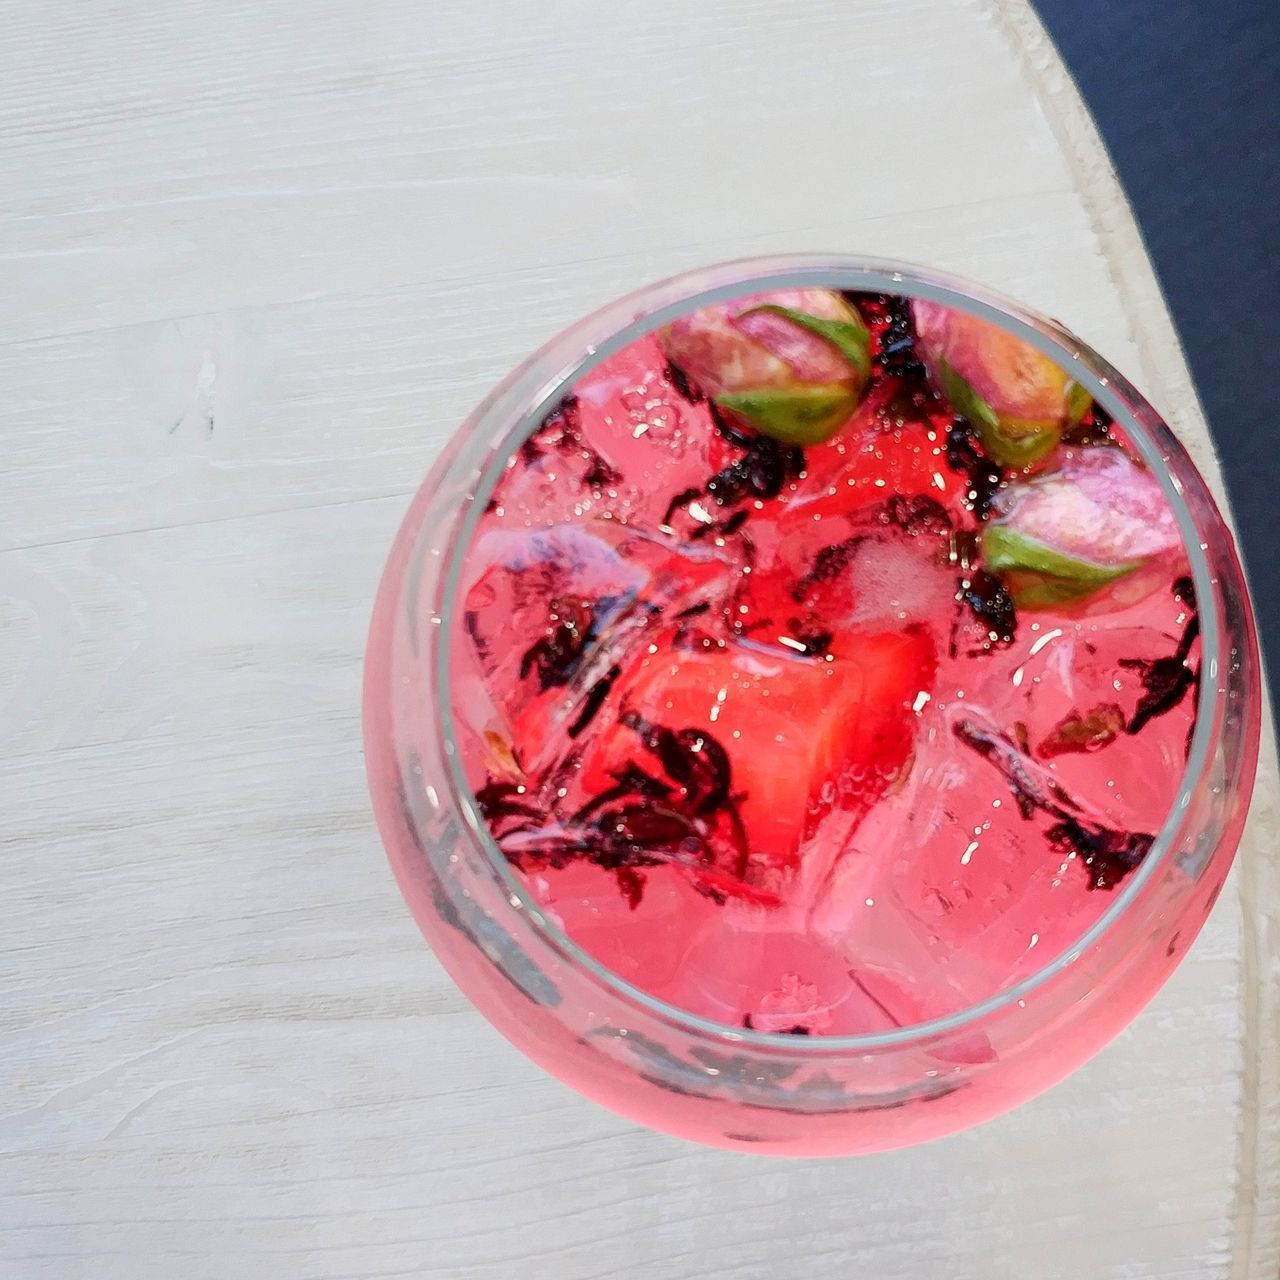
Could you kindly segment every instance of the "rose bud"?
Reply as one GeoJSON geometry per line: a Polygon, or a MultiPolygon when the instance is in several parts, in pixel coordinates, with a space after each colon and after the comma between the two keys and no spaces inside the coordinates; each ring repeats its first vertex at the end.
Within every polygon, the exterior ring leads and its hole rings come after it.
{"type": "Polygon", "coordinates": [[[918,351],[939,390],[976,429],[989,456],[1003,467],[1028,468],[1042,460],[1058,444],[1064,427],[1081,419],[1090,407],[1091,397],[1056,361],[1000,326],[963,311],[919,299],[912,303],[918,351]]]}
{"type": "Polygon", "coordinates": [[[727,416],[784,444],[811,445],[828,439],[850,420],[863,394],[870,372],[870,334],[855,309],[836,292],[825,289],[793,289],[766,293],[708,306],[676,319],[657,335],[667,358],[727,416]]]}
{"type": "Polygon", "coordinates": [[[1010,486],[996,497],[996,515],[981,534],[985,569],[1000,576],[1019,609],[1051,609],[1077,614],[1124,607],[1147,596],[1185,564],[1185,552],[1175,517],[1156,478],[1117,448],[1097,447],[1082,451],[1056,472],[1010,486]]]}

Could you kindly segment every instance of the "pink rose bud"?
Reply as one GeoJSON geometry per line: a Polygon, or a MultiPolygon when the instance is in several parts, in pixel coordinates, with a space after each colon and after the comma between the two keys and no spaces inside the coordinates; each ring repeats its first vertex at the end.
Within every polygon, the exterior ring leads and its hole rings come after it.
{"type": "Polygon", "coordinates": [[[1064,427],[1081,419],[1090,407],[1090,396],[1056,361],[996,324],[936,303],[917,300],[911,304],[918,338],[917,349],[939,390],[976,429],[989,456],[1001,466],[1026,469],[1041,461],[1058,444],[1064,427]]]}
{"type": "Polygon", "coordinates": [[[870,336],[856,310],[835,291],[824,289],[793,289],[766,293],[705,307],[675,320],[657,335],[667,358],[725,414],[763,434],[787,444],[808,445],[827,440],[850,420],[861,398],[870,374],[870,336]]]}
{"type": "Polygon", "coordinates": [[[1185,552],[1175,517],[1156,478],[1117,448],[1095,447],[1083,451],[1057,471],[1007,488],[996,498],[996,516],[981,534],[984,566],[1001,577],[1019,609],[1048,609],[1077,614],[1124,607],[1143,598],[1184,568],[1185,552]]]}

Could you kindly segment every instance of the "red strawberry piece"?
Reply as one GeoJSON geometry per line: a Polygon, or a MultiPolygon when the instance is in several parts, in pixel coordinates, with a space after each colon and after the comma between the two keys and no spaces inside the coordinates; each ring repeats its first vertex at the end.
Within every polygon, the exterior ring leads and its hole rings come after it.
{"type": "Polygon", "coordinates": [[[782,648],[744,642],[687,651],[666,648],[639,661],[620,683],[622,714],[615,726],[587,749],[580,777],[589,794],[604,791],[634,763],[670,787],[670,806],[695,816],[708,832],[706,849],[685,851],[685,865],[707,864],[719,892],[780,892],[799,863],[801,845],[834,807],[861,816],[901,775],[913,747],[916,695],[931,687],[936,661],[932,641],[922,630],[842,636],[828,658],[805,657],[782,648]]]}

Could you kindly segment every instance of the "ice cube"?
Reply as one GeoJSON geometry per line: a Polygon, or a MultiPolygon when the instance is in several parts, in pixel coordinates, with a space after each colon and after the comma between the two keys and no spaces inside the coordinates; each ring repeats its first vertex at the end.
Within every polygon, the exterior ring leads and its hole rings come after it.
{"type": "Polygon", "coordinates": [[[867,832],[861,832],[856,844],[843,859],[811,919],[812,932],[833,951],[841,955],[854,988],[880,1008],[891,1026],[908,1026],[951,1014],[985,998],[999,982],[984,960],[950,946],[899,896],[886,872],[884,851],[876,849],[867,832]]]}
{"type": "Polygon", "coordinates": [[[465,590],[456,647],[455,680],[461,690],[480,675],[486,698],[459,701],[473,721],[491,715],[495,721],[477,727],[506,736],[521,768],[530,769],[548,754],[561,753],[584,731],[618,672],[667,618],[717,604],[728,591],[733,569],[712,545],[681,546],[660,534],[601,520],[531,530],[489,529],[467,551],[464,572],[465,590]]]}
{"type": "Polygon", "coordinates": [[[1023,616],[1014,643],[966,666],[963,675],[964,701],[998,726],[1025,738],[1027,752],[1079,802],[1112,827],[1134,831],[1156,832],[1164,821],[1185,762],[1194,706],[1193,673],[1199,649],[1189,651],[1186,665],[1172,661],[1187,614],[1172,597],[1156,613],[1150,601],[1096,622],[1048,615],[1023,616]],[[1181,677],[1185,686],[1181,701],[1166,713],[1135,721],[1147,691],[1147,673],[1159,662],[1181,677]]]}
{"type": "Polygon", "coordinates": [[[864,630],[902,630],[924,624],[940,646],[945,642],[956,602],[957,574],[949,559],[949,526],[940,510],[923,516],[920,524],[902,526],[882,507],[841,533],[829,522],[808,522],[793,511],[783,514],[772,532],[749,525],[754,543],[753,570],[740,589],[734,620],[738,633],[819,653],[842,651],[841,637],[864,630]]]}
{"type": "Polygon", "coordinates": [[[583,378],[512,458],[490,504],[490,517],[511,529],[527,529],[586,519],[657,526],[675,497],[690,486],[690,476],[704,482],[720,467],[726,446],[712,426],[708,407],[685,399],[663,372],[665,361],[653,339],[644,339],[615,354],[583,378]]]}
{"type": "Polygon", "coordinates": [[[946,561],[936,540],[926,546],[917,539],[896,534],[884,534],[859,543],[849,567],[849,576],[856,601],[848,621],[853,624],[881,623],[900,626],[915,622],[945,627],[953,611],[957,586],[955,572],[946,561]]]}

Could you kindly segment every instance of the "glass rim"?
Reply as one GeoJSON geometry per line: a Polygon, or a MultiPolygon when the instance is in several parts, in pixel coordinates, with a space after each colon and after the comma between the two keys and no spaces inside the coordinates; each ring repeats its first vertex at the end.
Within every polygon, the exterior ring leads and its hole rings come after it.
{"type": "MultiPolygon", "coordinates": [[[[1015,984],[944,1016],[868,1034],[804,1038],[731,1026],[653,996],[602,964],[552,921],[516,873],[488,830],[456,749],[457,733],[449,691],[450,655],[466,551],[510,457],[582,377],[621,348],[684,313],[710,303],[780,288],[821,287],[890,294],[942,303],[1000,325],[1060,363],[1110,413],[1159,482],[1174,513],[1189,562],[1201,627],[1202,671],[1223,672],[1220,611],[1205,538],[1216,535],[1235,543],[1203,476],[1158,412],[1109,362],[1060,324],[987,287],[929,268],[849,255],[806,254],[743,258],[682,272],[622,296],[556,334],[518,365],[458,429],[456,439],[494,426],[503,432],[474,476],[462,516],[450,525],[447,563],[431,606],[437,619],[435,725],[447,771],[447,794],[475,838],[508,903],[526,917],[541,942],[616,997],[686,1031],[758,1049],[809,1057],[865,1052],[922,1042],[967,1028],[1021,1001],[1070,967],[1120,921],[1169,860],[1193,798],[1202,785],[1220,730],[1215,713],[1219,680],[1200,680],[1192,740],[1177,793],[1145,858],[1098,918],[1065,949],[1015,984]],[[1212,530],[1199,528],[1168,461],[1178,454],[1199,485],[1217,524],[1212,530]],[[525,390],[521,377],[545,366],[552,371],[525,390]],[[1174,445],[1173,455],[1155,439],[1162,430],[1174,445]],[[1150,418],[1144,426],[1131,405],[1150,418]]],[[[410,552],[410,565],[425,550],[419,538],[410,552]]]]}

